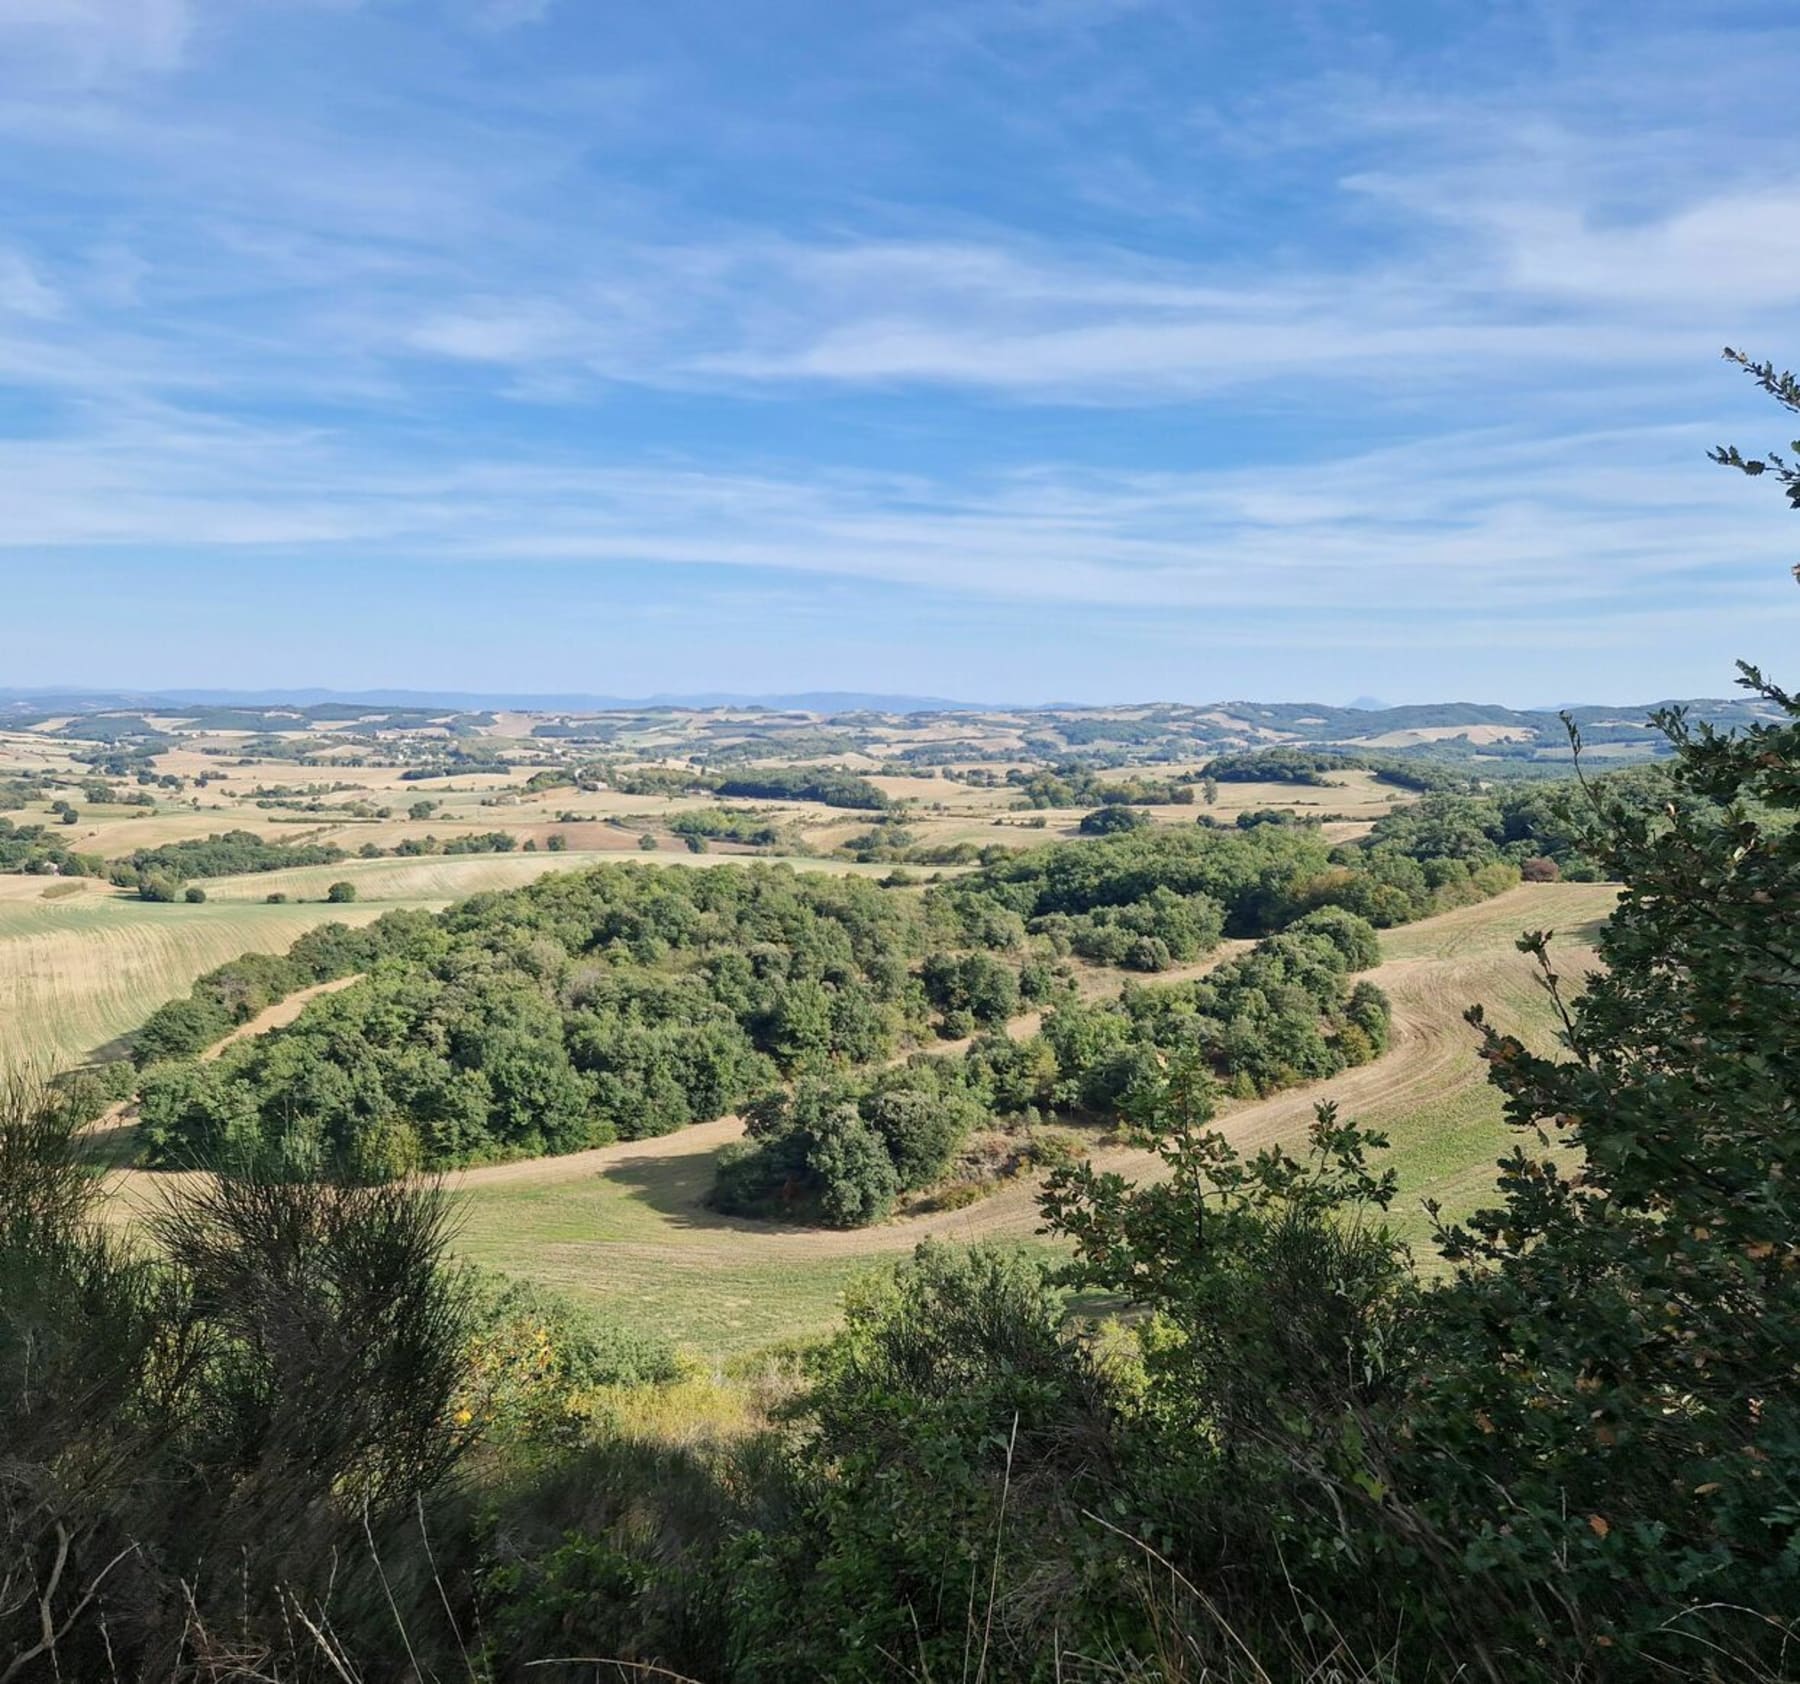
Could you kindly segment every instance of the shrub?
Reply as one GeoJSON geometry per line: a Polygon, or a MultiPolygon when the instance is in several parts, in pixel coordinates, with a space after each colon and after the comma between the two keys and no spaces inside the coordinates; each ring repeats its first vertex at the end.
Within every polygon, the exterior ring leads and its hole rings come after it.
{"type": "Polygon", "coordinates": [[[345,904],[353,902],[357,899],[358,891],[354,883],[344,880],[339,880],[328,887],[325,899],[331,904],[345,904]]]}
{"type": "Polygon", "coordinates": [[[1154,821],[1147,811],[1122,805],[1107,805],[1086,813],[1079,822],[1078,828],[1081,834],[1096,836],[1120,834],[1149,827],[1154,821]]]}
{"type": "Polygon", "coordinates": [[[1023,1161],[1033,1169],[1049,1171],[1068,1168],[1086,1158],[1089,1152],[1086,1144],[1079,1136],[1063,1130],[1033,1130],[1021,1154],[1023,1161]]]}
{"type": "Polygon", "coordinates": [[[97,1213],[100,1184],[84,1161],[67,1120],[16,1091],[0,1104],[0,1406],[8,1499],[0,1523],[0,1580],[33,1589],[0,1602],[0,1644],[20,1676],[163,1677],[200,1631],[230,1632],[269,1676],[306,1677],[318,1654],[309,1637],[293,1639],[290,1596],[330,1612],[335,1641],[351,1652],[387,1656],[397,1616],[423,1638],[433,1624],[405,1537],[441,1520],[437,1499],[467,1443],[449,1413],[466,1346],[462,1291],[445,1266],[445,1204],[421,1188],[341,1189],[207,1179],[177,1187],[153,1225],[157,1264],[122,1248],[97,1213]]]}
{"type": "Polygon", "coordinates": [[[198,885],[190,885],[185,890],[183,894],[184,901],[189,904],[201,904],[206,902],[207,898],[206,890],[198,885]]]}
{"type": "Polygon", "coordinates": [[[848,1299],[845,1330],[823,1354],[807,1408],[815,1429],[795,1468],[805,1500],[781,1545],[764,1536],[738,1558],[736,1649],[754,1660],[753,1679],[964,1676],[966,1649],[985,1647],[986,1677],[1049,1677],[1056,1632],[1073,1627],[1107,1641],[1083,1616],[1117,1590],[1077,1544],[1083,1507],[1097,1507],[1104,1459],[1100,1389],[1080,1347],[1063,1337],[1063,1301],[1043,1265],[996,1246],[964,1252],[925,1244],[891,1281],[871,1280],[848,1299]],[[883,1654],[906,1657],[902,1666],[873,1664],[883,1654]]]}
{"type": "Polygon", "coordinates": [[[817,1127],[816,1138],[807,1158],[807,1167],[818,1182],[818,1204],[822,1219],[831,1227],[862,1227],[885,1218],[891,1212],[899,1186],[898,1174],[882,1140],[850,1106],[830,1112],[817,1127]]]}
{"type": "Polygon", "coordinates": [[[1330,941],[1342,955],[1349,971],[1360,971],[1374,967],[1380,960],[1380,942],[1377,932],[1367,920],[1342,907],[1328,906],[1305,914],[1288,927],[1292,933],[1318,935],[1330,941]]]}
{"type": "Polygon", "coordinates": [[[497,1413],[511,1409],[535,1413],[532,1392],[544,1384],[565,1395],[610,1386],[658,1383],[673,1380],[680,1371],[675,1351],[666,1341],[627,1326],[599,1311],[577,1303],[536,1283],[478,1271],[471,1279],[471,1340],[492,1359],[490,1375],[481,1377],[484,1409],[497,1413]]]}

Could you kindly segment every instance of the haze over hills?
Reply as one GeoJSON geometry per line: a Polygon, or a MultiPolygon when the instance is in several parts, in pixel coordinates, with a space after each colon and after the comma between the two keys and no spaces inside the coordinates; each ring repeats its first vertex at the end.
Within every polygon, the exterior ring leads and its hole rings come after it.
{"type": "Polygon", "coordinates": [[[869,710],[895,713],[979,710],[989,705],[938,697],[841,691],[822,691],[751,695],[726,692],[660,693],[638,698],[586,693],[487,692],[378,688],[347,691],[315,687],[255,690],[171,688],[148,691],[98,691],[78,687],[0,688],[0,707],[17,709],[20,705],[83,712],[167,704],[258,708],[301,707],[333,703],[414,708],[501,709],[522,711],[609,710],[669,707],[690,708],[758,707],[826,713],[869,710]]]}
{"type": "Polygon", "coordinates": [[[1522,710],[1489,703],[1448,702],[1375,708],[1311,702],[1261,702],[985,705],[935,697],[853,692],[660,695],[638,700],[586,695],[378,690],[105,692],[0,690],[0,726],[35,736],[113,744],[109,752],[153,756],[184,744],[217,756],[257,741],[288,759],[319,766],[355,753],[386,752],[403,741],[420,754],[454,738],[458,768],[506,762],[520,752],[592,758],[628,753],[700,764],[719,760],[923,768],[958,765],[1194,765],[1220,756],[1276,747],[1452,763],[1465,775],[1506,778],[1551,775],[1567,768],[1571,755],[1565,712],[1595,760],[1615,763],[1659,757],[1669,748],[1650,720],[1657,707],[1682,706],[1696,719],[1728,731],[1770,717],[1764,703],[1731,699],[1522,710]]]}
{"type": "Polygon", "coordinates": [[[254,690],[173,687],[153,690],[104,690],[77,686],[0,687],[0,712],[8,715],[220,708],[283,711],[359,706],[425,710],[501,710],[540,713],[636,711],[661,709],[790,711],[829,716],[852,713],[1095,713],[1193,708],[1276,725],[1285,732],[1310,738],[1344,729],[1360,735],[1388,730],[1483,725],[1537,728],[1566,710],[1578,721],[1642,721],[1659,708],[1682,707],[1701,717],[1726,725],[1766,716],[1767,707],[1735,697],[1675,698],[1633,703],[1574,703],[1519,709],[1497,703],[1454,701],[1392,705],[1367,695],[1343,705],[1314,701],[1220,701],[1118,700],[1104,703],[1002,702],[901,693],[817,691],[763,693],[663,692],[637,697],[578,692],[549,693],[378,688],[342,690],[316,686],[254,690]]]}

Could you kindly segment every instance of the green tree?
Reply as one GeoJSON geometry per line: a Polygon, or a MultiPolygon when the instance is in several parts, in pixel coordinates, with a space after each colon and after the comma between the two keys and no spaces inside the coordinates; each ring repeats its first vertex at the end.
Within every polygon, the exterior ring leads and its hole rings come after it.
{"type": "Polygon", "coordinates": [[[340,879],[329,886],[326,893],[326,901],[336,904],[346,904],[356,901],[358,892],[355,883],[340,879]]]}
{"type": "Polygon", "coordinates": [[[1083,815],[1078,827],[1081,834],[1099,836],[1115,835],[1147,827],[1153,823],[1151,815],[1144,810],[1123,805],[1107,805],[1083,815]]]}
{"type": "MultiPolygon", "coordinates": [[[[1483,1056],[1523,1142],[1502,1165],[1499,1203],[1442,1233],[1459,1277],[1436,1304],[1414,1406],[1421,1511],[1473,1561],[1494,1561],[1522,1579],[1554,1573],[1563,1610],[1557,1641],[1575,1655],[1608,1645],[1680,1669],[1705,1647],[1745,1672],[1775,1666],[1783,1629],[1767,1621],[1800,1603],[1800,1185],[1800,825],[1800,701],[1744,664],[1740,680],[1776,718],[1726,736],[1666,709],[1655,717],[1674,750],[1674,797],[1659,814],[1597,796],[1587,848],[1625,888],[1598,941],[1605,967],[1571,1004],[1546,931],[1522,939],[1563,1021],[1565,1057],[1540,1057],[1474,1010],[1483,1056]]],[[[1723,447],[1714,459],[1754,477],[1772,472],[1800,510],[1800,469],[1779,454],[1753,459],[1723,447]]],[[[1789,412],[1800,413],[1796,379],[1728,352],[1789,412]]]]}
{"type": "Polygon", "coordinates": [[[828,1225],[845,1228],[864,1226],[885,1218],[891,1211],[899,1186],[894,1164],[881,1138],[861,1119],[854,1107],[839,1107],[827,1113],[816,1126],[813,1144],[808,1156],[808,1167],[817,1179],[820,1216],[828,1225]]]}

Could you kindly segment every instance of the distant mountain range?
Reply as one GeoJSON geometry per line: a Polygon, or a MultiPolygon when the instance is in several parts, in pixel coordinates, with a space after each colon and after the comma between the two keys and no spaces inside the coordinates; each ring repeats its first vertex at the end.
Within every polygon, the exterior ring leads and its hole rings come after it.
{"type": "MultiPolygon", "coordinates": [[[[631,699],[588,695],[467,692],[183,689],[151,693],[46,689],[0,691],[0,724],[40,728],[64,715],[79,718],[55,735],[137,742],[160,734],[153,718],[177,715],[190,730],[286,735],[368,721],[385,731],[445,728],[460,737],[479,735],[497,709],[542,715],[531,736],[619,743],[620,715],[686,716],[694,743],[755,740],[776,754],[785,743],[810,756],[854,751],[896,755],[921,764],[956,758],[997,759],[1020,750],[1038,759],[1097,757],[1115,761],[1161,759],[1276,744],[1480,763],[1485,771],[1509,762],[1508,776],[1533,764],[1569,761],[1568,733],[1557,711],[1464,702],[1379,706],[1368,696],[1349,704],[1231,701],[1206,704],[984,706],[942,698],[855,692],[809,692],[756,696],[710,692],[631,699]],[[894,738],[929,727],[931,737],[894,738]]],[[[1586,705],[1566,709],[1596,757],[1642,759],[1669,751],[1648,717],[1659,704],[1586,705]]],[[[1713,698],[1683,703],[1695,719],[1732,730],[1772,716],[1765,703],[1713,698]]]]}
{"type": "Polygon", "coordinates": [[[166,711],[172,706],[267,708],[340,704],[413,709],[506,710],[537,712],[575,712],[654,708],[714,708],[751,707],[827,714],[860,711],[897,713],[1003,710],[946,698],[831,691],[752,695],[722,692],[670,693],[634,698],[578,693],[527,694],[389,689],[341,691],[317,687],[269,690],[169,689],[150,692],[89,690],[72,687],[0,688],[0,710],[19,711],[89,712],[131,709],[166,711]]]}
{"type": "MultiPolygon", "coordinates": [[[[1563,710],[1556,708],[1513,709],[1499,704],[1451,702],[1391,706],[1371,696],[1360,696],[1345,706],[1312,702],[1118,703],[1100,704],[1058,702],[1011,704],[879,692],[828,691],[758,694],[726,692],[661,693],[636,698],[585,693],[535,693],[378,689],[343,691],[320,687],[256,690],[175,688],[152,691],[99,690],[74,687],[0,687],[0,713],[81,713],[132,710],[167,712],[184,707],[268,709],[307,709],[326,705],[451,710],[505,710],[554,713],[674,708],[687,709],[753,708],[829,715],[857,712],[904,714],[939,712],[994,713],[1093,712],[1153,706],[1212,708],[1303,736],[1352,731],[1358,734],[1464,725],[1540,727],[1563,710]]],[[[1640,704],[1573,704],[1566,709],[1579,720],[1641,723],[1654,708],[1681,705],[1706,718],[1760,714],[1756,704],[1733,698],[1700,698],[1640,704]]]]}

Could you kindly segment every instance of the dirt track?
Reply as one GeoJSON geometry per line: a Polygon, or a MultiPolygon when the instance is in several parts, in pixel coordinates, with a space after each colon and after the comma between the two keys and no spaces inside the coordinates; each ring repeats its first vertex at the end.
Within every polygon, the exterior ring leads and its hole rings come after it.
{"type": "Polygon", "coordinates": [[[265,1034],[295,1022],[309,1001],[341,990],[360,980],[362,972],[334,979],[299,990],[272,1004],[254,1017],[236,1028],[200,1055],[202,1061],[214,1061],[235,1043],[265,1034]]]}

